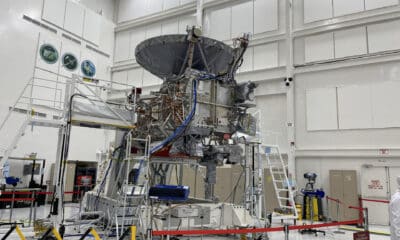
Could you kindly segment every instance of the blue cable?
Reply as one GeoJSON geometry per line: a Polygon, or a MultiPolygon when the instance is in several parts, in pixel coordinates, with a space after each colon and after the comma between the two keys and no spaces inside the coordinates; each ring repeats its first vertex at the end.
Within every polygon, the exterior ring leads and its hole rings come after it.
{"type": "Polygon", "coordinates": [[[216,76],[209,74],[204,74],[199,77],[193,80],[193,106],[190,113],[187,116],[181,125],[177,127],[173,133],[161,142],[161,143],[154,147],[150,150],[150,155],[166,146],[168,143],[181,134],[186,128],[192,119],[194,115],[196,110],[197,100],[197,84],[199,80],[213,79],[216,76]]]}

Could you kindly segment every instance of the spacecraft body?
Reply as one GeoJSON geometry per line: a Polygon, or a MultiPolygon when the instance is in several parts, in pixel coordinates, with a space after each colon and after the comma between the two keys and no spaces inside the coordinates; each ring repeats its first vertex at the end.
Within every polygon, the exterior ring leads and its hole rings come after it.
{"type": "Polygon", "coordinates": [[[137,62],[146,69],[163,80],[160,90],[143,97],[134,89],[130,99],[135,99],[135,109],[137,120],[134,136],[143,137],[150,135],[153,144],[150,150],[150,155],[167,157],[182,156],[198,158],[200,163],[207,167],[206,188],[206,198],[213,199],[213,186],[216,182],[215,175],[216,166],[226,163],[231,164],[239,163],[243,157],[242,147],[237,144],[237,138],[232,137],[238,132],[249,135],[256,135],[256,120],[247,110],[253,106],[255,83],[247,82],[238,84],[234,78],[235,73],[242,63],[244,53],[248,45],[248,36],[236,39],[233,48],[217,40],[199,36],[197,29],[193,28],[185,35],[166,35],[153,38],[144,41],[137,46],[135,54],[137,62]]]}

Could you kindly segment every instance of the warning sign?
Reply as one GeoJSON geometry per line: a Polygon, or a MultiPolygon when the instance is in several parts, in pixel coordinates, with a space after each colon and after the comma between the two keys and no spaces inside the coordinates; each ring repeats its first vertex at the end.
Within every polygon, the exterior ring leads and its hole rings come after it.
{"type": "Polygon", "coordinates": [[[368,183],[368,189],[381,190],[383,189],[383,185],[382,185],[380,180],[372,180],[371,180],[369,185],[368,183]]]}
{"type": "Polygon", "coordinates": [[[368,231],[365,231],[361,232],[357,232],[353,234],[353,240],[368,240],[370,239],[370,235],[368,231]]]}

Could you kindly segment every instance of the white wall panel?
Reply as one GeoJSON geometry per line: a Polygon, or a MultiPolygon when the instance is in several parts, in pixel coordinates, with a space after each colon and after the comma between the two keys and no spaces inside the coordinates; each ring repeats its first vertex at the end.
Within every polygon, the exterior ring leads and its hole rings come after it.
{"type": "Polygon", "coordinates": [[[129,50],[130,48],[130,32],[128,31],[122,31],[124,32],[120,32],[116,33],[115,40],[115,44],[114,61],[117,62],[124,61],[129,59],[129,55],[131,51],[129,50]]]}
{"type": "Polygon", "coordinates": [[[322,60],[333,59],[334,57],[334,52],[333,33],[325,33],[327,34],[323,34],[312,36],[307,37],[304,39],[305,55],[305,61],[308,62],[318,61],[322,60]]]}
{"type": "Polygon", "coordinates": [[[282,152],[288,152],[287,129],[286,96],[285,94],[278,94],[276,95],[257,96],[256,99],[257,106],[261,113],[262,119],[261,123],[262,135],[262,142],[265,144],[274,144],[279,146],[282,152]]]}
{"type": "Polygon", "coordinates": [[[118,20],[119,24],[121,22],[127,21],[141,17],[145,15],[146,14],[147,2],[146,0],[120,0],[119,3],[118,20]]]}
{"type": "Polygon", "coordinates": [[[64,25],[64,29],[78,36],[82,36],[83,31],[84,13],[84,8],[79,4],[75,3],[71,1],[67,1],[66,7],[65,20],[64,25]]]}
{"type": "Polygon", "coordinates": [[[70,150],[68,157],[68,160],[94,161],[96,161],[96,152],[106,149],[105,135],[104,134],[106,130],[100,129],[77,127],[73,126],[71,131],[70,150]]]}
{"type": "Polygon", "coordinates": [[[140,28],[133,29],[130,34],[130,41],[129,50],[130,54],[129,58],[134,59],[135,57],[135,50],[136,46],[142,42],[145,38],[145,36],[146,32],[144,28],[140,27],[140,28]]]}
{"type": "Polygon", "coordinates": [[[109,1],[111,0],[79,0],[79,3],[83,5],[97,13],[99,13],[106,19],[104,20],[113,21],[115,20],[114,16],[116,12],[115,10],[119,10],[115,8],[118,6],[115,0],[109,1]]]}
{"type": "Polygon", "coordinates": [[[273,43],[269,44],[261,45],[254,47],[254,70],[269,68],[277,67],[278,65],[278,43],[273,43]]]}
{"type": "Polygon", "coordinates": [[[287,47],[286,42],[287,41],[279,41],[278,44],[278,51],[279,55],[278,59],[279,61],[278,65],[281,66],[286,66],[287,47]]]}
{"type": "Polygon", "coordinates": [[[270,31],[277,30],[278,28],[278,0],[255,0],[254,3],[254,34],[270,31]]]}
{"type": "Polygon", "coordinates": [[[398,111],[398,104],[400,101],[400,82],[385,82],[385,83],[374,84],[372,91],[372,104],[373,114],[374,126],[378,128],[393,127],[400,127],[400,111],[398,111]]]}
{"type": "Polygon", "coordinates": [[[369,51],[371,53],[382,51],[398,49],[400,48],[400,21],[394,21],[376,24],[371,25],[367,26],[368,35],[369,51]]]}
{"type": "Polygon", "coordinates": [[[190,3],[196,1],[194,0],[180,0],[180,4],[182,5],[190,3]]]}
{"type": "Polygon", "coordinates": [[[112,75],[112,80],[113,84],[112,87],[116,89],[122,89],[127,88],[122,85],[119,84],[127,84],[128,75],[127,71],[119,71],[117,72],[113,72],[112,75]]]}
{"type": "Polygon", "coordinates": [[[43,19],[56,25],[60,27],[63,27],[65,12],[66,0],[45,0],[44,2],[42,16],[43,19]]]}
{"type": "Polygon", "coordinates": [[[179,0],[164,0],[163,7],[164,10],[170,9],[175,7],[179,6],[180,2],[179,0]]]}
{"type": "Polygon", "coordinates": [[[95,54],[97,55],[92,55],[96,60],[96,76],[98,79],[102,79],[106,80],[110,79],[111,75],[111,63],[107,61],[106,57],[99,55],[95,54]]]}
{"type": "Polygon", "coordinates": [[[101,35],[99,42],[99,48],[106,53],[112,55],[114,48],[114,44],[115,36],[114,27],[115,27],[114,23],[102,18],[102,22],[100,30],[100,37],[101,35]]]}
{"type": "Polygon", "coordinates": [[[159,23],[154,23],[156,24],[149,25],[147,26],[146,31],[146,39],[161,35],[161,24],[159,23]]]}
{"type": "Polygon", "coordinates": [[[341,129],[352,129],[369,128],[373,127],[372,116],[371,93],[371,89],[369,85],[357,85],[353,86],[337,87],[338,95],[338,105],[339,127],[341,129]]]}
{"type": "Polygon", "coordinates": [[[173,20],[164,21],[162,24],[162,33],[163,35],[170,34],[175,34],[179,32],[179,21],[176,19],[171,19],[173,20]]]}
{"type": "Polygon", "coordinates": [[[102,19],[100,15],[90,10],[86,9],[85,14],[84,29],[83,34],[83,38],[95,44],[99,44],[100,40],[100,33],[101,21],[102,19]]]}
{"type": "Polygon", "coordinates": [[[236,5],[232,7],[231,21],[232,27],[231,38],[234,38],[239,37],[243,35],[243,33],[252,33],[253,31],[253,3],[254,2],[251,1],[236,5]]]}
{"type": "Polygon", "coordinates": [[[395,5],[399,3],[398,0],[365,0],[365,6],[366,10],[369,10],[383,7],[395,5]]]}
{"type": "Polygon", "coordinates": [[[188,28],[186,27],[191,27],[196,25],[196,18],[193,16],[184,16],[186,17],[181,17],[179,20],[179,33],[181,34],[185,34],[187,33],[186,29],[188,28]]]}
{"type": "Polygon", "coordinates": [[[363,11],[364,11],[364,0],[333,0],[334,14],[335,17],[363,11]]]}
{"type": "Polygon", "coordinates": [[[212,11],[210,14],[210,22],[209,24],[210,28],[209,32],[209,36],[218,40],[227,40],[231,38],[231,22],[229,21],[231,18],[231,8],[223,8],[225,9],[220,9],[212,11]]]}
{"type": "Polygon", "coordinates": [[[304,22],[307,23],[325,19],[328,19],[332,17],[332,0],[304,0],[304,22]]]}
{"type": "Polygon", "coordinates": [[[245,72],[254,70],[253,69],[253,47],[249,47],[246,51],[243,57],[243,62],[240,68],[239,69],[240,72],[245,72]]]}
{"type": "Polygon", "coordinates": [[[149,14],[158,13],[156,12],[161,12],[163,9],[163,0],[147,0],[147,9],[146,13],[149,14]]]}
{"type": "Polygon", "coordinates": [[[306,89],[306,114],[307,130],[331,130],[338,129],[337,114],[336,88],[323,88],[319,89],[306,89]]]}
{"type": "Polygon", "coordinates": [[[132,85],[138,87],[142,87],[143,85],[143,75],[145,70],[142,68],[135,68],[128,71],[128,77],[127,84],[132,85]]]}
{"type": "Polygon", "coordinates": [[[45,71],[39,69],[35,71],[35,76],[34,83],[35,87],[32,90],[33,105],[34,104],[35,104],[47,106],[52,106],[54,101],[58,95],[56,97],[56,91],[53,89],[56,88],[56,82],[58,77],[56,74],[45,71]]]}
{"type": "Polygon", "coordinates": [[[143,75],[143,86],[150,86],[159,84],[163,81],[157,77],[149,72],[150,71],[144,70],[143,75]]]}
{"type": "Polygon", "coordinates": [[[365,27],[360,27],[358,28],[354,28],[335,32],[335,57],[338,58],[355,55],[367,54],[367,46],[366,31],[365,27]]]}

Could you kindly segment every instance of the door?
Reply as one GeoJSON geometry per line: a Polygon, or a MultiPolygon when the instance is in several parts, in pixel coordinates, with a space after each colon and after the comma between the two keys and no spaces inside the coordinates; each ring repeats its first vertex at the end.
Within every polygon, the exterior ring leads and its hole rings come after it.
{"type": "MultiPolygon", "coordinates": [[[[330,170],[330,176],[329,174],[330,180],[330,192],[329,196],[332,198],[337,199],[342,199],[343,195],[343,193],[342,170],[330,170]]],[[[343,214],[344,210],[342,206],[336,202],[332,201],[328,201],[329,207],[329,215],[331,219],[337,221],[341,221],[342,219],[343,214]]]]}
{"type": "MultiPolygon", "coordinates": [[[[357,174],[355,170],[344,170],[342,171],[343,181],[343,202],[344,202],[346,206],[359,206],[358,192],[357,185],[357,174]]],[[[357,210],[351,209],[346,209],[346,211],[343,207],[344,212],[343,219],[346,220],[354,220],[359,218],[359,213],[357,210]]]]}
{"type": "Polygon", "coordinates": [[[330,170],[330,197],[333,198],[338,199],[344,204],[339,204],[330,200],[329,205],[329,215],[333,220],[340,221],[354,220],[359,218],[359,212],[352,209],[348,209],[348,206],[359,206],[358,199],[357,178],[357,174],[355,170],[330,170]]]}
{"type": "MultiPolygon", "coordinates": [[[[362,197],[363,199],[380,200],[388,200],[389,196],[388,171],[387,167],[381,166],[383,167],[363,167],[361,171],[361,183],[362,197]]],[[[389,213],[388,206],[389,205],[377,202],[363,201],[363,207],[368,208],[369,218],[369,224],[385,225],[389,225],[389,213]]]]}

